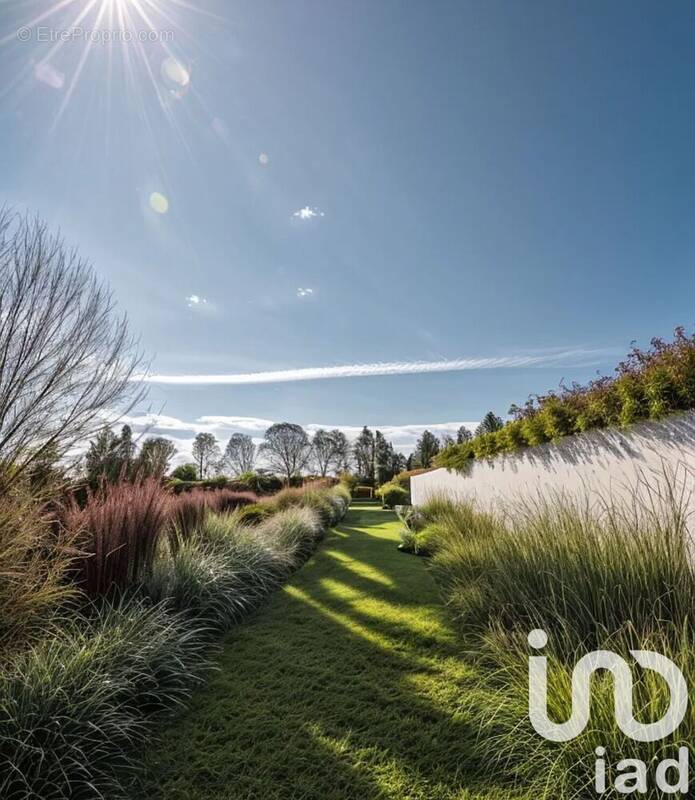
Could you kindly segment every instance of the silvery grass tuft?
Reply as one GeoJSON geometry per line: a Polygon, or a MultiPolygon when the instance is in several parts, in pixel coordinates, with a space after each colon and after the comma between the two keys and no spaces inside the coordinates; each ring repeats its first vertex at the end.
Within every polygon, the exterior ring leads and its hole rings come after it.
{"type": "MultiPolygon", "coordinates": [[[[559,499],[516,506],[501,514],[481,513],[470,505],[451,503],[439,498],[421,510],[439,526],[432,566],[450,608],[480,658],[483,678],[466,706],[480,731],[478,748],[481,764],[498,778],[506,774],[513,783],[528,786],[541,798],[584,798],[593,779],[594,748],[602,745],[615,760],[632,757],[650,762],[695,739],[695,717],[691,708],[680,728],[668,739],[653,743],[637,743],[625,737],[615,723],[612,679],[604,673],[593,678],[591,723],[583,734],[568,742],[556,744],[541,738],[528,721],[528,631],[540,627],[551,637],[543,654],[549,657],[549,715],[557,721],[565,721],[571,713],[571,675],[578,658],[594,649],[612,650],[631,663],[630,649],[654,650],[673,660],[691,686],[695,686],[695,642],[691,628],[695,603],[695,577],[686,510],[689,496],[667,475],[658,486],[642,487],[627,504],[605,502],[596,508],[559,499]]],[[[660,719],[668,704],[668,687],[655,673],[635,669],[635,716],[644,722],[660,719]]]]}
{"type": "Polygon", "coordinates": [[[205,632],[187,616],[170,612],[163,604],[150,607],[132,600],[115,606],[96,606],[87,621],[83,618],[66,621],[61,631],[12,659],[0,673],[0,796],[9,800],[30,797],[75,800],[98,797],[123,798],[123,786],[139,771],[139,760],[134,748],[145,740],[154,723],[153,713],[175,708],[184,702],[192,687],[208,668],[205,632]]]}

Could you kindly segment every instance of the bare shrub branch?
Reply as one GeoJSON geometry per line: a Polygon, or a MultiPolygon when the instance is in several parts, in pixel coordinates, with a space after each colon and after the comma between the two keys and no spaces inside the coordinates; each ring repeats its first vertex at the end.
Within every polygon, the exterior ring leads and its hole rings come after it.
{"type": "Polygon", "coordinates": [[[132,377],[145,366],[135,340],[130,335],[126,316],[118,317],[112,294],[75,250],[68,249],[59,235],[51,233],[40,219],[2,209],[0,213],[0,460],[3,466],[2,482],[11,482],[51,448],[61,458],[104,423],[104,410],[127,412],[144,396],[144,389],[133,384],[132,377]]]}

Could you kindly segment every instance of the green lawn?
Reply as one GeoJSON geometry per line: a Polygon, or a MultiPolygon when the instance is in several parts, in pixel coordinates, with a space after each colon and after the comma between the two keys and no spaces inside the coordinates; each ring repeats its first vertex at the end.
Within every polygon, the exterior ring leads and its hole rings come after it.
{"type": "Polygon", "coordinates": [[[394,514],[366,504],[353,506],[342,525],[330,532],[318,553],[267,604],[226,638],[219,673],[193,696],[192,710],[174,720],[150,755],[144,796],[151,800],[322,800],[387,798],[429,800],[509,797],[508,793],[476,787],[469,755],[472,734],[462,707],[471,676],[424,561],[396,550],[398,523],[394,514]]]}

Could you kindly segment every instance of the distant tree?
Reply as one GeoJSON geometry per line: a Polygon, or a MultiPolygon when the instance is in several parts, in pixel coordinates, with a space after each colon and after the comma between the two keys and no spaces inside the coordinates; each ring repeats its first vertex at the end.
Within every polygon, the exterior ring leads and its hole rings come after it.
{"type": "Polygon", "coordinates": [[[401,472],[407,469],[407,460],[404,454],[400,453],[396,451],[392,447],[392,452],[391,469],[392,475],[396,475],[401,472]]]}
{"type": "Polygon", "coordinates": [[[439,452],[439,442],[435,435],[426,429],[419,438],[416,444],[415,450],[413,454],[413,461],[421,467],[426,468],[430,467],[434,458],[439,452]]]}
{"type": "Polygon", "coordinates": [[[374,478],[374,467],[375,439],[373,434],[367,426],[364,426],[361,432],[356,439],[353,445],[353,454],[356,462],[358,475],[368,481],[373,482],[374,478]]]}
{"type": "Polygon", "coordinates": [[[116,455],[119,466],[119,477],[125,479],[132,477],[134,461],[136,450],[136,445],[133,440],[132,428],[127,424],[122,427],[120,436],[118,438],[116,446],[116,455]]]}
{"type": "Polygon", "coordinates": [[[491,410],[483,418],[481,422],[478,426],[475,433],[476,436],[497,431],[502,428],[504,424],[502,419],[494,414],[491,410]]]}
{"type": "Polygon", "coordinates": [[[413,463],[414,457],[412,453],[407,456],[406,463],[406,470],[409,471],[413,469],[414,467],[413,463]]]}
{"type": "Polygon", "coordinates": [[[457,431],[456,442],[458,444],[462,444],[468,441],[473,438],[473,434],[467,427],[462,425],[457,431]]]}
{"type": "Polygon", "coordinates": [[[85,457],[85,469],[87,479],[91,486],[95,487],[103,480],[114,481],[117,474],[117,468],[116,447],[118,439],[110,427],[106,426],[100,430],[89,444],[85,457]]]}
{"type": "Polygon", "coordinates": [[[274,424],[266,430],[264,442],[260,445],[260,451],[271,468],[282,475],[288,486],[293,476],[299,475],[309,459],[311,452],[311,442],[306,432],[300,425],[287,422],[274,424]]]}
{"type": "Polygon", "coordinates": [[[186,463],[176,467],[171,473],[171,477],[183,481],[195,481],[198,477],[198,468],[196,464],[192,463],[186,463]]]}
{"type": "Polygon", "coordinates": [[[137,474],[143,477],[163,477],[169,470],[170,462],[176,452],[176,447],[172,441],[164,437],[150,437],[145,440],[142,445],[138,456],[135,470],[137,474]]]}
{"type": "Polygon", "coordinates": [[[136,447],[132,439],[132,430],[128,425],[124,425],[119,436],[115,435],[110,427],[105,427],[100,430],[94,440],[91,441],[85,457],[85,464],[88,482],[94,487],[104,481],[114,483],[120,480],[127,480],[133,477],[134,458],[136,447]]]}
{"type": "Polygon", "coordinates": [[[337,429],[332,429],[331,434],[333,439],[334,447],[333,460],[331,466],[333,470],[336,474],[346,473],[350,471],[351,465],[351,451],[350,444],[345,433],[337,429]]]}
{"type": "Polygon", "coordinates": [[[388,481],[393,477],[392,465],[393,457],[393,448],[390,442],[387,441],[381,432],[377,430],[375,434],[374,445],[374,474],[375,482],[379,485],[388,481]]]}
{"type": "Polygon", "coordinates": [[[199,479],[205,479],[214,469],[221,456],[219,447],[215,436],[210,433],[200,433],[195,436],[192,448],[192,454],[197,467],[199,479]]]}
{"type": "Polygon", "coordinates": [[[43,493],[51,488],[65,482],[66,478],[66,470],[61,466],[57,448],[45,448],[41,458],[32,462],[26,472],[30,486],[34,494],[43,493]]]}
{"type": "Polygon", "coordinates": [[[41,220],[5,208],[0,211],[0,463],[9,466],[0,477],[4,488],[21,477],[33,462],[41,460],[48,451],[63,459],[75,445],[97,434],[103,425],[102,410],[129,410],[145,393],[132,379],[143,365],[125,318],[116,318],[112,295],[75,251],[67,248],[60,237],[50,233],[41,220]]]}
{"type": "Polygon", "coordinates": [[[330,469],[335,466],[338,460],[337,448],[339,443],[334,434],[344,435],[339,431],[330,431],[320,428],[314,434],[312,441],[312,461],[319,475],[325,477],[330,469]]]}
{"type": "Polygon", "coordinates": [[[440,449],[444,449],[454,444],[455,444],[455,440],[450,434],[445,433],[440,436],[440,449]]]}
{"type": "Polygon", "coordinates": [[[233,476],[237,476],[247,472],[252,472],[254,468],[256,453],[256,447],[251,437],[245,434],[239,433],[234,433],[230,438],[225,449],[224,460],[225,464],[233,476]]]}

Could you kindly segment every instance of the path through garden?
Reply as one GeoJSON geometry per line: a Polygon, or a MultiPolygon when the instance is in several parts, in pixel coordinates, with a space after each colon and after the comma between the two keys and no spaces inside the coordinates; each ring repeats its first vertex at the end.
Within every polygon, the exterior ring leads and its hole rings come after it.
{"type": "Polygon", "coordinates": [[[172,723],[150,755],[145,795],[151,800],[377,800],[439,800],[510,797],[509,793],[476,784],[469,756],[473,733],[467,724],[464,699],[474,677],[423,560],[397,550],[399,522],[392,513],[366,503],[353,506],[342,524],[330,532],[317,554],[262,609],[232,631],[225,642],[218,674],[194,695],[191,710],[172,723]]]}

